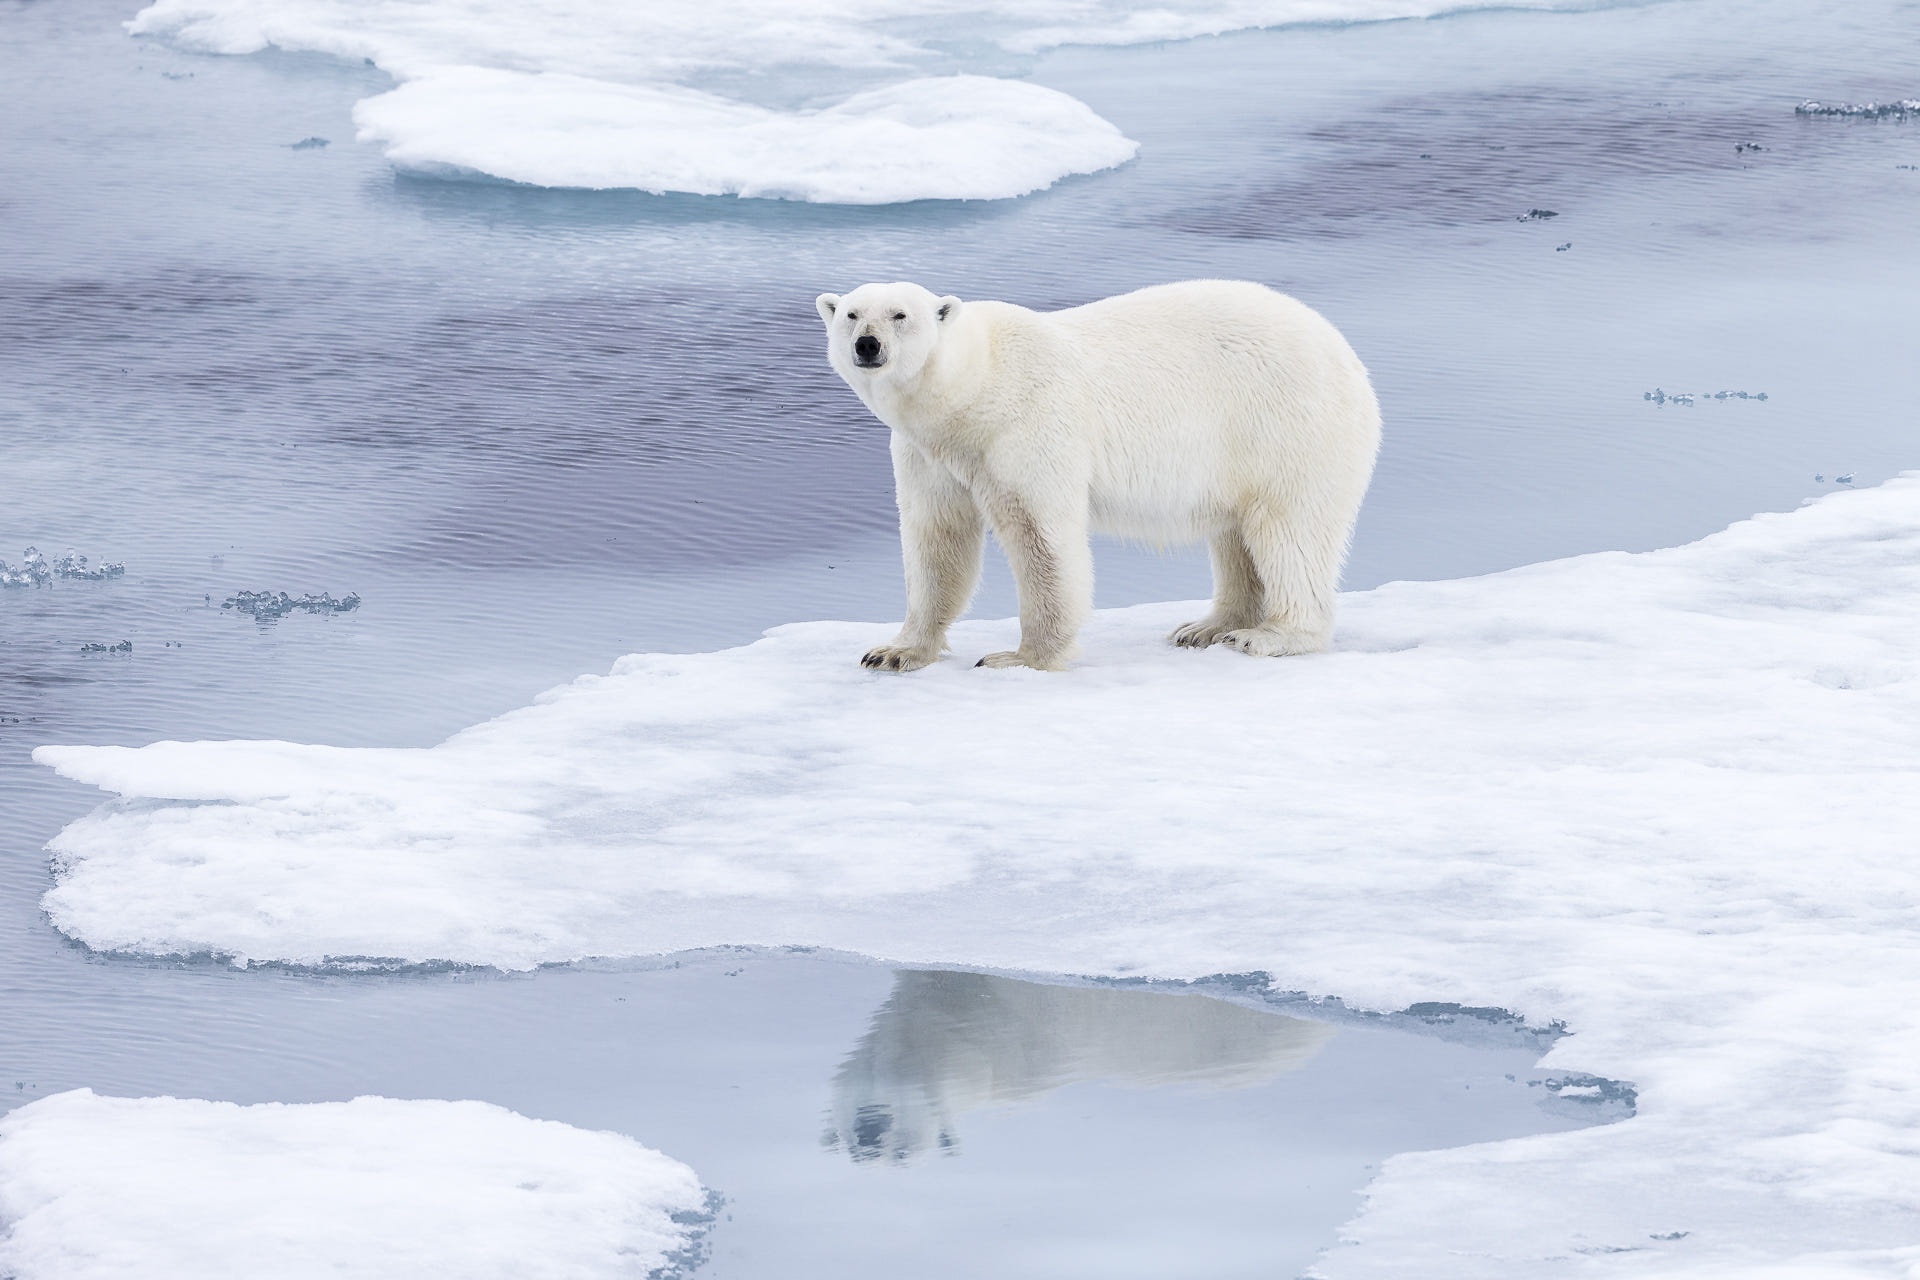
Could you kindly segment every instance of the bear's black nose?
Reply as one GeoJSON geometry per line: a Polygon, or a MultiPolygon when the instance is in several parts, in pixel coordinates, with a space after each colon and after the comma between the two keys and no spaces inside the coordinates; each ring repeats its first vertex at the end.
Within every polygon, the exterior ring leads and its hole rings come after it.
{"type": "Polygon", "coordinates": [[[876,365],[882,362],[879,358],[881,347],[879,339],[871,335],[863,335],[855,340],[853,347],[857,362],[863,365],[876,365]]]}

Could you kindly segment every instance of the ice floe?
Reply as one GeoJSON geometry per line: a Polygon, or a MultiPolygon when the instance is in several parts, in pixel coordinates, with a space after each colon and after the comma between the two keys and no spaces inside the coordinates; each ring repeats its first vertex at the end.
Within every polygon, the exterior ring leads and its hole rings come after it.
{"type": "Polygon", "coordinates": [[[116,1098],[81,1089],[38,1100],[0,1118],[0,1274],[16,1280],[182,1280],[457,1277],[469,1280],[561,1280],[662,1275],[698,1255],[709,1212],[705,1193],[692,1169],[625,1136],[528,1118],[489,1103],[361,1097],[348,1102],[249,1105],[162,1097],[116,1098]]]}
{"type": "Polygon", "coordinates": [[[1106,169],[1132,158],[1137,145],[1072,96],[1029,83],[974,75],[921,78],[856,94],[818,109],[780,111],[676,86],[625,84],[565,74],[464,67],[426,75],[357,106],[361,140],[382,142],[396,164],[426,171],[443,165],[539,186],[617,188],[864,204],[930,199],[1016,197],[1050,185],[1064,175],[1106,169]]]}
{"type": "Polygon", "coordinates": [[[1771,1260],[1877,1275],[1909,1265],[1920,1214],[1920,1011],[1920,888],[1912,836],[1920,757],[1920,473],[1659,552],[1586,556],[1469,580],[1393,584],[1345,597],[1336,651],[1282,662],[1167,649],[1161,636],[1197,606],[1155,605],[1097,615],[1080,665],[1065,675],[974,670],[974,656],[1010,645],[1011,621],[964,623],[954,659],[907,678],[865,673],[855,661],[890,625],[802,623],[726,653],[634,656],[431,749],[349,749],[269,741],[40,748],[39,761],[123,796],[61,832],[46,908],[57,927],[97,949],[313,964],[449,961],[506,968],[733,943],[826,945],[892,960],[1062,973],[1181,977],[1248,971],[1381,1010],[1435,998],[1505,1008],[1573,1028],[1545,1061],[1638,1086],[1639,1116],[1623,1125],[1393,1160],[1327,1268],[1332,1275],[1542,1275],[1655,1249],[1673,1266],[1734,1267],[1771,1260]]]}
{"type": "MultiPolygon", "coordinates": [[[[537,185],[762,196],[851,204],[1011,197],[1126,162],[1137,148],[1118,128],[1069,95],[1031,83],[978,73],[1065,43],[1149,43],[1287,23],[1401,19],[1474,6],[1457,0],[1046,0],[885,0],[796,5],[784,0],[533,0],[156,0],[128,23],[131,30],[206,52],[245,54],[272,47],[372,61],[401,83],[360,103],[355,114],[360,140],[381,142],[396,163],[425,172],[468,172],[537,185]]],[[[1539,0],[1528,8],[1575,7],[1560,0],[1539,0]]]]}

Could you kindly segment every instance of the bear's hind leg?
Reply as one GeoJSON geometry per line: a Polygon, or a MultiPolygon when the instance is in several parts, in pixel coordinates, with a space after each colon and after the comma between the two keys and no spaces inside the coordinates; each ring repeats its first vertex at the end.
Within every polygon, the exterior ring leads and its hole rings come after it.
{"type": "Polygon", "coordinates": [[[1228,631],[1257,625],[1262,615],[1262,587],[1255,563],[1238,528],[1232,527],[1215,534],[1209,541],[1214,581],[1213,605],[1206,617],[1179,627],[1168,636],[1169,642],[1177,646],[1201,648],[1217,643],[1228,631]]]}
{"type": "Polygon", "coordinates": [[[1220,642],[1252,656],[1283,656],[1318,652],[1328,648],[1332,638],[1335,590],[1344,553],[1344,530],[1330,536],[1325,526],[1290,510],[1283,515],[1264,503],[1243,515],[1242,535],[1261,582],[1261,607],[1255,624],[1230,630],[1218,637],[1220,642]]]}

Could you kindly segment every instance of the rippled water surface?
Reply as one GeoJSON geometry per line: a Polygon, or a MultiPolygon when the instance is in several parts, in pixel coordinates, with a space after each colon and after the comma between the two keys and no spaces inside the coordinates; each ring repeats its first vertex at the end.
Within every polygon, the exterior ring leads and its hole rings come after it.
{"type": "MultiPolygon", "coordinates": [[[[1013,203],[857,209],[528,189],[401,177],[352,137],[349,104],[384,83],[373,69],[311,57],[199,58],[126,37],[124,3],[0,4],[0,560],[75,548],[125,575],[0,591],[0,1066],[16,1101],[68,1086],[241,1098],[469,1096],[633,1134],[695,1164],[749,1218],[816,1178],[949,1206],[948,1227],[1028,1203],[1025,1177],[1066,1188],[1092,1166],[1154,1167],[1160,1141],[1219,1174],[1159,1239],[1221,1259],[1306,1258],[1331,1240],[1370,1164],[1389,1152],[1566,1123],[1534,1108],[1522,1063],[1506,1111],[1460,1112],[1445,1042],[1348,1028],[1304,1063],[1234,1089],[1150,1088],[1089,1068],[1010,1097],[858,1056],[931,982],[848,961],[755,959],[769,974],[729,978],[724,965],[546,972],[519,978],[252,974],[90,955],[53,934],[36,905],[50,878],[43,842],[98,799],[26,762],[36,744],[244,736],[360,744],[426,744],[636,648],[717,648],[793,619],[895,616],[900,595],[884,435],[826,368],[811,297],[877,277],[1054,307],[1165,279],[1211,275],[1265,279],[1335,318],[1376,374],[1388,435],[1347,582],[1475,574],[1569,553],[1685,542],[1748,514],[1919,465],[1920,123],[1796,117],[1797,101],[1916,97],[1920,27],[1913,5],[1665,4],[1584,14],[1482,13],[1426,22],[1259,32],[1152,48],[1059,51],[1033,67],[1143,143],[1137,163],[1013,203]],[[922,1133],[957,1129],[956,1155],[863,1160],[909,1130],[831,1116],[863,1069],[870,1087],[911,1093],[922,1133]],[[221,604],[243,590],[360,596],[354,611],[259,620],[221,604]],[[1301,1207],[1288,1236],[1236,1234],[1252,1188],[1301,1207]],[[761,1092],[731,1148],[718,1083],[738,1064],[761,1092]],[[1348,1125],[1321,1165],[1282,1138],[1307,1114],[1348,1125]],[[777,1148],[811,1171],[783,1190],[748,1194],[777,1148]],[[665,1053],[640,1023],[688,1028],[665,1053]],[[1375,1101],[1404,1087],[1395,1120],[1373,1123],[1375,1101]]],[[[1206,594],[1202,556],[1101,547],[1102,604],[1206,594]]],[[[765,1275],[723,1229],[714,1274],[765,1275]]],[[[1011,613],[1012,588],[996,566],[977,610],[1011,613]]],[[[1057,1239],[1067,1208],[1035,1212],[1034,1238],[1057,1239]]],[[[808,1247],[851,1258],[844,1235],[808,1247]]]]}

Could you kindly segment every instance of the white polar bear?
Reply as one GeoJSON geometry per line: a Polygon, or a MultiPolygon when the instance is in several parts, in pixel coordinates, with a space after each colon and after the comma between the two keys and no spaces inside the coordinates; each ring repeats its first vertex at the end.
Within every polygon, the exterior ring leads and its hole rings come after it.
{"type": "Polygon", "coordinates": [[[979,580],[985,529],[990,524],[1009,557],[1019,593],[1021,632],[1018,650],[987,655],[979,665],[1060,670],[1075,652],[1075,635],[1092,609],[1091,531],[1157,542],[1209,540],[1215,583],[1211,612],[1171,633],[1172,643],[1195,648],[1222,642],[1251,655],[1285,655],[1323,650],[1331,640],[1337,580],[1377,452],[1381,418],[1365,368],[1336,328],[1306,305],[1256,283],[1198,281],[1154,287],[1058,312],[1038,313],[1004,302],[938,297],[912,283],[866,284],[844,297],[822,293],[816,305],[828,329],[830,362],[872,412],[890,428],[908,596],[907,618],[897,637],[862,658],[869,667],[906,671],[936,662],[979,580]]]}

